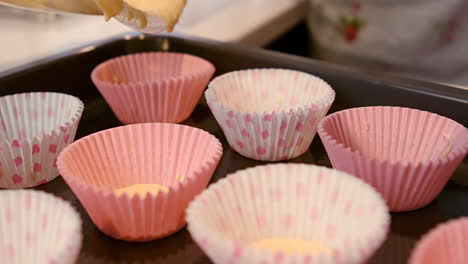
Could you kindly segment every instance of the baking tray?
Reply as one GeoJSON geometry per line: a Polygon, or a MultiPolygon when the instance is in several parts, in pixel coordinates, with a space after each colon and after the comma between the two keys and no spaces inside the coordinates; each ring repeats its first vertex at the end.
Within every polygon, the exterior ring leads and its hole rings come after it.
{"type": "MultiPolygon", "coordinates": [[[[179,35],[168,35],[150,36],[135,34],[128,34],[104,41],[90,44],[31,64],[0,73],[0,96],[14,93],[36,91],[53,91],[71,94],[79,97],[85,102],[85,108],[76,138],[84,136],[97,131],[121,125],[90,80],[90,73],[95,66],[110,58],[124,54],[147,51],[172,51],[189,53],[205,58],[213,63],[217,67],[216,75],[235,70],[250,68],[263,68],[278,67],[298,70],[314,74],[326,80],[336,90],[336,100],[330,112],[352,107],[378,105],[387,105],[411,107],[434,112],[454,119],[466,127],[468,123],[468,91],[439,84],[393,77],[377,73],[359,71],[310,59],[233,44],[223,43],[179,35]]],[[[60,177],[55,180],[36,188],[59,196],[71,202],[81,214],[84,224],[84,237],[83,246],[77,263],[212,263],[192,240],[188,232],[184,229],[166,238],[148,243],[128,243],[115,240],[101,233],[92,222],[75,196],[60,177]]],[[[418,239],[431,228],[443,221],[468,214],[468,187],[465,179],[468,174],[468,162],[466,158],[443,191],[433,203],[422,209],[413,212],[392,214],[391,233],[384,244],[368,263],[406,263],[410,251],[418,239]]],[[[191,117],[184,124],[203,129],[215,135],[223,143],[224,155],[211,181],[214,182],[227,174],[244,168],[267,163],[246,159],[230,149],[222,132],[202,98],[191,117]]],[[[316,136],[308,151],[303,155],[289,162],[307,163],[331,166],[318,136],[316,136]]]]}

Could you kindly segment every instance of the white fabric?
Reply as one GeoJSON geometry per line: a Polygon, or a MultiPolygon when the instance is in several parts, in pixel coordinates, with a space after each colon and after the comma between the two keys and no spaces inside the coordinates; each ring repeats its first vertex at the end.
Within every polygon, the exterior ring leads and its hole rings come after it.
{"type": "Polygon", "coordinates": [[[325,59],[352,66],[393,72],[431,80],[468,86],[468,0],[364,0],[360,1],[340,0],[310,0],[308,23],[319,56],[325,59]],[[346,40],[345,26],[341,24],[339,19],[344,16],[349,20],[356,17],[365,23],[358,31],[354,40],[346,40]]]}

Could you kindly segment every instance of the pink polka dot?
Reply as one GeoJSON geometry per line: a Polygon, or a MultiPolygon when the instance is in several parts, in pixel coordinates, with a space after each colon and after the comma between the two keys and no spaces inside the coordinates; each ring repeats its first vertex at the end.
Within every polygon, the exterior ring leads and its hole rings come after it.
{"type": "Polygon", "coordinates": [[[363,206],[359,206],[358,208],[357,206],[356,213],[358,216],[363,216],[365,212],[365,208],[364,210],[363,206]]]}
{"type": "Polygon", "coordinates": [[[41,149],[38,144],[34,144],[33,147],[33,151],[32,149],[33,154],[39,153],[41,150],[41,149]]]}
{"type": "Polygon", "coordinates": [[[303,129],[303,124],[300,122],[299,121],[296,125],[295,129],[297,132],[301,132],[303,129]]]}
{"type": "Polygon", "coordinates": [[[285,141],[285,140],[281,138],[280,140],[279,138],[278,146],[280,147],[284,147],[286,142],[285,141]]]}
{"type": "Polygon", "coordinates": [[[47,115],[49,118],[53,117],[55,113],[54,114],[54,109],[52,108],[48,108],[47,115]]]}
{"type": "Polygon", "coordinates": [[[281,262],[284,260],[284,253],[280,252],[278,252],[276,253],[274,258],[276,263],[281,262]]]}
{"type": "Polygon", "coordinates": [[[23,160],[22,158],[18,156],[18,158],[17,156],[14,160],[15,165],[18,167],[22,165],[23,164],[23,160]]]}
{"type": "Polygon", "coordinates": [[[236,212],[238,216],[238,217],[242,217],[243,215],[243,211],[241,206],[239,205],[237,205],[236,208],[236,212]]]}
{"type": "Polygon", "coordinates": [[[273,117],[273,114],[266,114],[263,118],[264,121],[272,121],[273,117]]]}
{"type": "Polygon", "coordinates": [[[41,218],[41,223],[43,228],[47,228],[49,220],[48,217],[48,215],[44,213],[41,218]]]}
{"type": "Polygon", "coordinates": [[[284,216],[283,220],[285,228],[291,228],[293,224],[293,218],[291,214],[288,214],[284,216]]]}
{"type": "Polygon", "coordinates": [[[258,146],[256,150],[256,151],[258,155],[262,155],[266,154],[266,149],[264,147],[258,146]]]}
{"type": "Polygon", "coordinates": [[[64,132],[68,131],[67,130],[67,127],[63,126],[60,126],[60,130],[64,132]]]}
{"type": "Polygon", "coordinates": [[[16,107],[13,108],[13,113],[15,117],[19,117],[20,113],[19,109],[16,107]]]}
{"type": "Polygon", "coordinates": [[[249,187],[250,194],[252,197],[253,199],[256,195],[257,189],[255,185],[251,184],[249,187]]]}
{"type": "Polygon", "coordinates": [[[323,184],[325,180],[325,176],[323,171],[322,169],[319,173],[318,177],[317,178],[317,182],[319,185],[323,184]]]}
{"type": "Polygon", "coordinates": [[[55,158],[53,162],[53,167],[57,168],[57,158],[55,158]]]}
{"type": "Polygon", "coordinates": [[[297,197],[301,197],[303,196],[305,192],[305,188],[303,184],[300,183],[296,185],[296,193],[297,197]]]}
{"type": "Polygon", "coordinates": [[[303,137],[299,137],[297,141],[296,146],[299,146],[303,143],[304,139],[303,137]]]}
{"type": "Polygon", "coordinates": [[[234,116],[234,113],[231,109],[228,113],[228,117],[231,118],[235,117],[234,116]]]}
{"type": "Polygon", "coordinates": [[[7,208],[5,211],[5,216],[6,222],[10,224],[13,223],[14,218],[13,215],[13,210],[11,208],[7,208]]]}
{"type": "Polygon", "coordinates": [[[287,126],[287,121],[286,120],[282,120],[280,127],[280,130],[285,130],[287,126]]]}
{"type": "Polygon", "coordinates": [[[233,125],[232,121],[228,119],[227,121],[226,119],[226,124],[228,128],[232,128],[233,126],[233,125]]]}
{"type": "Polygon", "coordinates": [[[55,144],[51,144],[49,147],[49,152],[52,153],[56,153],[57,151],[57,145],[55,144]]]}
{"type": "Polygon", "coordinates": [[[15,258],[15,250],[12,244],[9,244],[7,248],[7,257],[8,259],[13,261],[15,258]]]}
{"type": "Polygon", "coordinates": [[[263,130],[261,134],[262,134],[262,138],[265,139],[267,139],[270,135],[269,131],[267,130],[263,130]]]}
{"type": "Polygon", "coordinates": [[[32,232],[27,232],[26,235],[26,242],[28,246],[34,246],[36,241],[36,239],[34,235],[35,234],[30,233],[32,232]]]}
{"type": "Polygon", "coordinates": [[[240,258],[242,255],[244,251],[244,249],[242,245],[240,244],[236,244],[234,248],[234,258],[240,258]]]}
{"type": "Polygon", "coordinates": [[[21,144],[19,140],[16,139],[12,141],[12,146],[15,147],[21,147],[21,144]]]}
{"type": "Polygon", "coordinates": [[[71,135],[65,135],[63,139],[64,143],[67,144],[69,140],[70,136],[71,135]]]}
{"type": "Polygon", "coordinates": [[[319,216],[319,212],[318,208],[314,206],[314,207],[311,208],[310,212],[310,216],[312,220],[313,221],[317,220],[319,216]]]}
{"type": "Polygon", "coordinates": [[[330,200],[332,204],[336,204],[336,203],[338,199],[339,193],[339,189],[337,188],[333,190],[330,197],[330,200]]]}
{"type": "Polygon", "coordinates": [[[252,118],[250,114],[246,114],[244,118],[245,122],[252,122],[252,118]]]}
{"type": "Polygon", "coordinates": [[[41,172],[42,167],[40,163],[34,163],[33,168],[34,172],[41,172]]]}
{"type": "Polygon", "coordinates": [[[207,238],[203,238],[200,240],[200,244],[202,248],[203,249],[207,248],[209,244],[209,242],[207,238]]]}
{"type": "Polygon", "coordinates": [[[314,127],[316,125],[317,119],[318,118],[312,117],[309,119],[310,124],[314,127]]]}
{"type": "Polygon", "coordinates": [[[271,192],[272,199],[276,201],[279,201],[281,199],[282,195],[281,190],[278,188],[274,188],[271,192]]]}
{"type": "Polygon", "coordinates": [[[303,263],[306,264],[311,264],[313,263],[313,259],[312,255],[307,254],[304,256],[304,260],[303,263]]]}
{"type": "Polygon", "coordinates": [[[14,174],[12,177],[12,180],[14,184],[19,184],[23,182],[23,178],[19,175],[18,174],[14,174]]]}
{"type": "Polygon", "coordinates": [[[226,232],[228,228],[225,219],[222,218],[218,220],[219,231],[220,230],[222,232],[226,232]]]}
{"type": "Polygon", "coordinates": [[[32,110],[31,115],[32,120],[38,120],[38,112],[36,110],[32,110]]]}
{"type": "Polygon", "coordinates": [[[25,131],[21,130],[20,132],[19,130],[19,139],[22,140],[26,138],[26,134],[25,131]]]}
{"type": "Polygon", "coordinates": [[[241,131],[241,135],[246,138],[250,138],[250,134],[246,129],[242,129],[241,131]]]}
{"type": "Polygon", "coordinates": [[[266,221],[265,219],[266,218],[260,215],[257,215],[256,218],[257,227],[262,227],[264,226],[266,221]]]}
{"type": "Polygon", "coordinates": [[[309,110],[311,113],[315,113],[317,111],[318,107],[316,104],[312,104],[312,105],[309,109],[309,110]]]}
{"type": "Polygon", "coordinates": [[[352,203],[348,201],[345,206],[344,210],[344,214],[348,216],[349,214],[350,216],[352,205],[352,203]]]}
{"type": "Polygon", "coordinates": [[[327,225],[326,230],[327,236],[331,237],[329,238],[334,238],[336,235],[337,231],[335,226],[333,225],[327,225]]]}
{"type": "Polygon", "coordinates": [[[243,149],[244,145],[241,141],[237,140],[236,143],[237,146],[241,149],[243,149]]]}
{"type": "Polygon", "coordinates": [[[341,258],[341,252],[337,249],[335,249],[333,253],[333,256],[335,260],[339,261],[341,258]]]}

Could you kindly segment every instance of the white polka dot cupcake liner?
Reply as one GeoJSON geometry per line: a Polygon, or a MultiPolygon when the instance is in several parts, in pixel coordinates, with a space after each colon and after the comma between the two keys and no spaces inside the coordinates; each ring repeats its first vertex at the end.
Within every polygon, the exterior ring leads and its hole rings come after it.
{"type": "Polygon", "coordinates": [[[43,92],[27,93],[5,96],[0,98],[0,146],[1,150],[0,157],[0,188],[25,188],[39,185],[55,179],[59,174],[56,167],[56,158],[63,148],[73,141],[84,107],[83,103],[77,97],[59,93],[43,92]]]}
{"type": "Polygon", "coordinates": [[[165,237],[185,227],[185,211],[189,202],[207,186],[222,155],[222,145],[216,137],[200,129],[182,125],[163,123],[145,123],[118,127],[98,132],[78,140],[66,148],[59,157],[57,162],[60,173],[80,201],[95,224],[102,232],[116,239],[128,241],[149,241],[165,237]],[[166,189],[155,193],[139,193],[133,196],[126,193],[121,194],[116,191],[137,184],[154,184],[166,189]]]}
{"type": "Polygon", "coordinates": [[[301,164],[276,164],[245,169],[232,174],[212,185],[191,202],[186,212],[189,232],[196,242],[213,262],[218,264],[231,263],[255,264],[262,263],[294,264],[309,263],[364,263],[380,246],[385,240],[389,227],[390,218],[386,204],[377,191],[363,181],[346,173],[323,167],[301,164]],[[302,252],[294,251],[302,247],[298,241],[312,243],[314,247],[305,248],[302,252]],[[267,246],[258,246],[261,241],[274,241],[283,243],[267,246]]]}
{"type": "Polygon", "coordinates": [[[125,124],[161,122],[168,123],[179,123],[189,118],[196,106],[215,70],[213,64],[206,60],[189,54],[169,52],[148,52],[122,56],[105,61],[96,67],[91,74],[91,79],[105,99],[118,119],[125,124]]]}
{"type": "Polygon", "coordinates": [[[440,224],[425,235],[418,242],[412,252],[408,264],[437,264],[441,263],[448,264],[459,264],[468,263],[468,255],[466,251],[468,243],[468,217],[463,217],[440,224]]]}
{"type": "Polygon", "coordinates": [[[2,190],[0,193],[0,250],[1,262],[11,264],[38,263],[50,263],[71,264],[75,262],[81,248],[82,238],[82,223],[78,212],[67,202],[59,198],[41,191],[25,190],[2,190]]]}
{"type": "Polygon", "coordinates": [[[376,106],[349,109],[334,113],[326,117],[320,122],[318,131],[332,164],[335,169],[341,170],[361,178],[370,184],[383,195],[391,211],[406,211],[415,210],[427,205],[436,198],[468,152],[468,130],[462,125],[448,118],[433,113],[409,108],[376,106]]]}
{"type": "Polygon", "coordinates": [[[219,76],[210,83],[205,95],[208,104],[224,134],[230,146],[237,152],[246,157],[258,160],[273,161],[292,159],[306,152],[315,136],[318,123],[328,111],[335,98],[335,92],[328,84],[321,79],[306,73],[282,69],[252,69],[232,72],[219,76]]]}

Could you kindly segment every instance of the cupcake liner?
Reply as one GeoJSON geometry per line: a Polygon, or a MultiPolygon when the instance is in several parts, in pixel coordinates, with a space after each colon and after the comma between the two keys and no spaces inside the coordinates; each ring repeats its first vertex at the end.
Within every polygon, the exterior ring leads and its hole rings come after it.
{"type": "Polygon", "coordinates": [[[202,130],[182,125],[153,123],[123,126],[98,132],[77,141],[65,149],[58,159],[58,167],[61,174],[85,208],[92,220],[101,231],[114,238],[129,241],[147,241],[168,236],[185,226],[184,211],[191,200],[206,187],[222,155],[221,143],[213,136],[202,130]],[[140,194],[130,197],[126,194],[117,195],[114,190],[134,184],[159,184],[168,188],[168,192],[160,192],[156,195],[148,194],[142,198],[140,194]]]}
{"type": "Polygon", "coordinates": [[[431,113],[414,109],[397,107],[365,107],[345,110],[328,116],[321,121],[318,131],[332,164],[334,168],[347,172],[363,179],[380,191],[392,211],[406,211],[418,209],[425,206],[435,199],[447,182],[454,171],[464,158],[468,150],[468,132],[466,128],[451,119],[431,113]]]}
{"type": "Polygon", "coordinates": [[[468,262],[468,253],[466,253],[466,249],[468,241],[468,217],[463,217],[458,219],[452,220],[446,223],[440,224],[423,237],[416,245],[410,256],[409,264],[437,264],[441,263],[452,264],[460,264],[468,262]]]}
{"type": "Polygon", "coordinates": [[[4,190],[0,192],[0,255],[3,263],[13,264],[34,263],[57,263],[70,264],[74,263],[79,253],[82,241],[81,226],[81,220],[79,215],[73,207],[68,203],[59,198],[41,191],[23,190],[4,190]]]}
{"type": "Polygon", "coordinates": [[[292,164],[276,164],[251,168],[234,173],[212,185],[205,191],[191,202],[187,210],[188,230],[196,242],[214,263],[297,263],[364,263],[383,242],[387,234],[390,218],[385,202],[375,190],[362,181],[343,172],[312,165],[292,164]],[[328,252],[321,254],[288,254],[284,252],[264,250],[251,246],[252,242],[271,238],[289,238],[313,241],[329,248],[328,252]]]}
{"type": "Polygon", "coordinates": [[[24,188],[36,186],[54,179],[59,175],[55,164],[56,158],[63,148],[73,142],[83,109],[83,104],[77,97],[59,93],[44,92],[40,93],[27,93],[5,96],[0,98],[0,116],[1,120],[0,127],[0,188],[24,188]]]}
{"type": "Polygon", "coordinates": [[[278,69],[257,69],[232,72],[215,78],[210,84],[205,94],[206,99],[210,108],[223,131],[231,148],[243,156],[258,160],[274,161],[292,159],[304,153],[310,145],[315,135],[318,122],[328,111],[334,100],[335,93],[331,87],[321,79],[305,73],[290,70],[278,69]]]}
{"type": "Polygon", "coordinates": [[[120,121],[125,124],[158,122],[171,123],[178,123],[187,119],[193,111],[215,69],[211,63],[201,58],[187,54],[167,52],[151,52],[122,56],[106,61],[95,68],[91,75],[92,80],[111,108],[120,121]]]}

